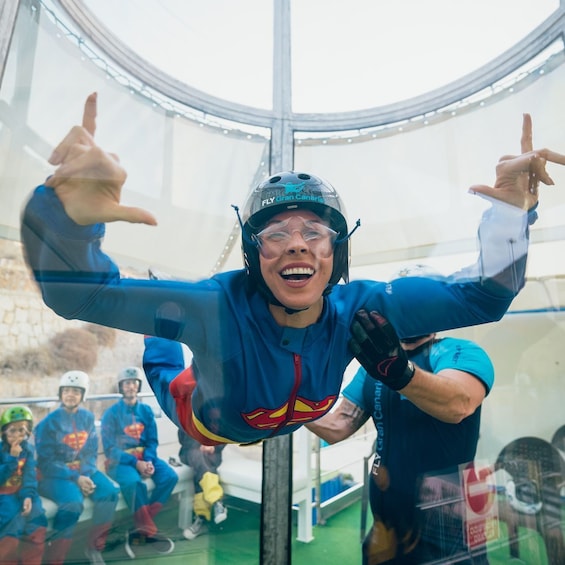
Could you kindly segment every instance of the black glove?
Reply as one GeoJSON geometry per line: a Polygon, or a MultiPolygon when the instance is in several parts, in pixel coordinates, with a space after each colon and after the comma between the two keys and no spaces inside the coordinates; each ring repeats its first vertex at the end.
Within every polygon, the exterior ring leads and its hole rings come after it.
{"type": "Polygon", "coordinates": [[[351,326],[352,337],[349,344],[353,354],[370,376],[382,382],[394,390],[399,390],[405,387],[413,378],[415,370],[413,363],[409,361],[405,351],[401,347],[397,334],[391,324],[379,312],[361,309],[357,311],[351,326]]]}

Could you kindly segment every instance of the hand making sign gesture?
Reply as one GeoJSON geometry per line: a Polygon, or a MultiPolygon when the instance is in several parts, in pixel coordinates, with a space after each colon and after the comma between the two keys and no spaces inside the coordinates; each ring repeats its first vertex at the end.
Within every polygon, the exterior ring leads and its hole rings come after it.
{"type": "Polygon", "coordinates": [[[486,185],[475,185],[470,188],[470,192],[500,200],[526,210],[530,210],[537,204],[539,193],[538,189],[540,182],[547,185],[555,185],[546,170],[547,161],[559,164],[565,165],[565,156],[548,149],[533,150],[532,121],[530,114],[524,114],[523,121],[521,143],[521,154],[517,156],[507,155],[501,157],[496,167],[496,178],[494,188],[486,185]]]}
{"type": "Polygon", "coordinates": [[[46,181],[46,185],[52,187],[55,191],[69,217],[80,225],[111,222],[123,220],[132,223],[142,223],[155,226],[157,222],[152,214],[139,208],[120,205],[121,191],[127,176],[125,169],[120,165],[118,156],[104,151],[95,144],[94,137],[96,127],[97,105],[97,93],[92,93],[87,98],[84,109],[82,126],[74,126],[53,152],[49,160],[52,165],[59,165],[54,174],[46,181]]]}

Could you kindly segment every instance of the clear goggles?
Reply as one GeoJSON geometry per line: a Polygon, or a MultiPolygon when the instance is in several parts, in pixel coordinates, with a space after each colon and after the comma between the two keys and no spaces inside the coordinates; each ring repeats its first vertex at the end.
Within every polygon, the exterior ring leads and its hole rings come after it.
{"type": "Polygon", "coordinates": [[[259,233],[252,236],[262,256],[267,259],[271,259],[283,254],[295,233],[299,232],[302,240],[308,247],[311,253],[320,258],[327,258],[331,256],[338,233],[319,221],[306,219],[300,216],[294,216],[283,221],[271,223],[259,233]]]}

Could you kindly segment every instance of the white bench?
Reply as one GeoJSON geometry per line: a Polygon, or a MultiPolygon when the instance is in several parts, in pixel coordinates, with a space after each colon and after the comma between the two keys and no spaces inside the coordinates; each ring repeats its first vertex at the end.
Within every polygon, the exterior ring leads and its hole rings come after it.
{"type": "MultiPolygon", "coordinates": [[[[262,495],[262,445],[243,447],[232,445],[227,445],[223,452],[223,461],[219,472],[225,493],[231,496],[260,504],[262,495]]],[[[294,464],[292,486],[292,505],[298,507],[297,524],[297,541],[308,542],[313,541],[312,524],[312,475],[310,461],[311,445],[309,432],[303,428],[295,433],[294,440],[298,452],[293,455],[294,464]]]]}
{"type": "MultiPolygon", "coordinates": [[[[261,504],[262,490],[262,445],[258,444],[244,447],[230,443],[222,452],[222,463],[218,470],[220,477],[220,481],[227,495],[255,503],[261,504]]],[[[294,436],[295,451],[293,456],[294,466],[292,486],[292,504],[298,506],[298,523],[297,540],[307,542],[313,540],[312,529],[312,501],[311,442],[312,434],[305,428],[301,428],[294,436]]],[[[163,416],[157,418],[158,432],[160,440],[159,453],[165,460],[170,456],[177,456],[179,448],[177,440],[177,427],[167,418],[163,416]],[[167,445],[163,442],[166,438],[173,441],[167,445]]],[[[184,504],[190,503],[188,514],[190,519],[194,492],[192,481],[188,481],[192,484],[190,490],[182,493],[188,498],[180,500],[184,504]]],[[[179,525],[184,519],[185,509],[179,508],[179,525]]],[[[154,405],[154,411],[159,412],[159,407],[154,405]]]]}
{"type": "MultiPolygon", "coordinates": [[[[179,479],[174,489],[172,494],[178,496],[179,505],[178,522],[179,529],[186,529],[192,522],[192,506],[194,493],[193,482],[193,473],[191,468],[184,465],[177,467],[172,467],[177,474],[179,479]]],[[[50,528],[52,528],[52,521],[56,513],[57,505],[51,500],[41,496],[50,528]]],[[[78,522],[86,521],[92,518],[93,503],[88,497],[84,501],[84,508],[78,522]]],[[[116,510],[128,508],[120,492],[116,510]]],[[[153,490],[154,484],[151,479],[146,479],[147,486],[149,491],[153,490]]]]}
{"type": "MultiPolygon", "coordinates": [[[[234,445],[227,445],[223,453],[223,462],[219,469],[221,483],[227,495],[260,504],[262,493],[262,469],[261,446],[241,447],[234,445]]],[[[307,542],[312,540],[312,503],[310,471],[309,465],[303,464],[301,472],[295,468],[293,483],[292,504],[298,506],[298,527],[297,540],[307,542]]],[[[179,503],[178,523],[179,529],[186,529],[192,522],[192,513],[194,492],[193,475],[192,469],[184,464],[178,467],[172,466],[179,478],[172,495],[177,495],[179,503]]],[[[161,443],[159,447],[159,456],[165,460],[178,454],[179,444],[175,442],[170,444],[161,443]]],[[[51,528],[57,506],[53,501],[42,497],[43,505],[51,528]]],[[[84,509],[78,522],[92,519],[93,502],[87,497],[84,502],[84,509]]],[[[166,428],[174,424],[160,421],[164,418],[159,419],[159,438],[171,438],[171,430],[166,428]]],[[[305,431],[300,443],[302,449],[309,449],[310,444],[305,431]]],[[[116,511],[127,508],[125,501],[120,493],[116,511]]],[[[145,479],[150,491],[155,487],[152,479],[145,479]]],[[[103,456],[100,454],[99,469],[103,469],[103,456]]],[[[295,457],[299,462],[308,460],[304,457],[295,457]]]]}
{"type": "MultiPolygon", "coordinates": [[[[222,464],[218,470],[224,491],[229,496],[260,504],[262,496],[262,445],[256,445],[245,447],[234,445],[227,445],[222,454],[222,464]]],[[[312,469],[312,435],[305,427],[294,434],[294,450],[293,459],[294,463],[292,487],[292,505],[297,508],[297,541],[308,542],[313,541],[313,526],[312,512],[313,504],[312,489],[314,485],[312,469]]],[[[192,469],[185,465],[173,467],[179,478],[172,495],[179,497],[178,527],[185,530],[192,522],[192,512],[194,492],[193,475],[192,469]]],[[[165,417],[157,418],[160,442],[158,455],[161,459],[168,460],[170,456],[178,457],[178,447],[176,427],[165,417]]],[[[56,510],[56,505],[50,500],[43,498],[44,507],[51,526],[56,510]]],[[[87,497],[79,522],[92,518],[92,503],[87,497]]],[[[365,451],[368,444],[349,446],[357,452],[365,451]]],[[[127,507],[120,493],[117,511],[127,507]]],[[[148,487],[151,491],[154,487],[152,479],[146,479],[148,487]]],[[[103,457],[101,453],[98,468],[103,469],[103,457]]],[[[334,458],[343,463],[343,458],[341,453],[334,458]]],[[[323,462],[323,468],[330,469],[329,463],[323,462]]],[[[328,452],[337,449],[344,449],[333,446],[328,452]]]]}

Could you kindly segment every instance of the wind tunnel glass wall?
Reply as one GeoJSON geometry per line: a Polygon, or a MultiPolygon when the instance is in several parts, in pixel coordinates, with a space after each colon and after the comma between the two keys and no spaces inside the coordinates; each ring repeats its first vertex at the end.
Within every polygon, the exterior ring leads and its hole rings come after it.
{"type": "MultiPolygon", "coordinates": [[[[467,253],[476,251],[476,228],[481,213],[489,204],[481,198],[468,193],[473,184],[493,184],[497,159],[504,154],[519,154],[523,112],[531,113],[533,121],[534,148],[559,147],[563,145],[563,97],[565,93],[565,66],[561,64],[546,74],[534,73],[538,80],[526,80],[485,101],[466,108],[442,111],[387,127],[348,132],[298,133],[295,148],[295,166],[298,170],[315,171],[329,180],[343,196],[351,225],[359,217],[363,226],[352,236],[352,275],[358,278],[388,279],[403,263],[410,261],[426,261],[445,274],[469,263],[467,253]]],[[[560,275],[565,272],[564,231],[565,192],[558,188],[565,182],[565,172],[562,167],[548,165],[555,187],[542,185],[540,218],[531,228],[533,246],[529,259],[528,276],[533,277],[560,275]]],[[[563,61],[563,53],[554,56],[558,61],[563,61]]]]}
{"type": "MultiPolygon", "coordinates": [[[[194,111],[158,103],[131,78],[111,71],[99,60],[94,61],[46,15],[23,1],[0,90],[0,227],[2,313],[0,384],[3,398],[54,397],[57,390],[57,371],[48,376],[43,354],[51,337],[75,329],[74,344],[86,329],[99,340],[98,356],[91,381],[91,395],[115,391],[115,365],[141,364],[143,337],[122,332],[111,334],[57,317],[44,306],[25,270],[19,247],[19,213],[30,190],[54,170],[46,161],[55,145],[80,118],[87,93],[98,91],[99,116],[96,136],[101,146],[118,154],[129,175],[123,195],[124,203],[152,210],[160,221],[158,227],[109,224],[104,247],[128,274],[145,277],[148,265],[180,277],[201,278],[213,271],[242,267],[233,204],[242,205],[250,188],[269,171],[269,133],[262,137],[224,128],[194,111]]],[[[324,176],[338,189],[346,204],[351,227],[358,217],[363,222],[352,241],[352,278],[385,279],[408,262],[424,262],[448,273],[474,260],[476,226],[487,203],[466,192],[472,183],[492,183],[496,161],[503,153],[519,151],[521,113],[531,111],[534,121],[534,143],[563,151],[563,100],[565,92],[565,71],[562,64],[539,80],[471,110],[446,115],[427,124],[403,124],[403,130],[349,140],[343,132],[328,132],[326,138],[297,131],[295,143],[295,168],[324,176]]],[[[479,457],[491,465],[504,445],[519,436],[536,435],[548,440],[563,421],[565,351],[563,346],[564,203],[565,175],[562,168],[549,167],[557,188],[542,187],[540,218],[533,227],[528,284],[502,322],[450,333],[478,341],[492,356],[497,369],[496,384],[484,405],[479,457]]],[[[231,463],[237,462],[239,473],[226,525],[192,542],[182,539],[176,520],[182,507],[175,498],[169,508],[174,519],[161,525],[176,537],[177,549],[163,562],[199,558],[201,562],[257,562],[259,523],[261,446],[227,447],[225,453],[225,479],[231,463]]],[[[297,544],[293,528],[293,563],[360,562],[358,509],[315,531],[316,544],[297,544]]],[[[322,449],[322,468],[329,483],[344,475],[344,465],[351,461],[355,481],[361,480],[360,452],[369,456],[375,435],[339,452],[339,446],[322,449]]],[[[162,418],[158,422],[162,448],[177,456],[176,429],[162,418]]],[[[123,550],[123,523],[117,523],[107,561],[130,562],[123,550]]],[[[38,421],[55,406],[54,398],[33,408],[38,421]]],[[[310,469],[310,445],[302,442],[304,458],[294,460],[310,469]]],[[[293,487],[310,496],[310,486],[302,474],[293,487]]],[[[99,416],[108,403],[106,399],[87,404],[99,416]]],[[[371,422],[366,429],[375,434],[371,422]]]]}
{"type": "MultiPolygon", "coordinates": [[[[146,278],[151,266],[162,275],[200,279],[225,268],[229,259],[238,268],[242,266],[238,226],[232,204],[243,206],[250,189],[266,174],[269,162],[269,132],[259,135],[232,127],[159,97],[157,93],[141,92],[143,86],[83,45],[36,2],[21,1],[0,90],[0,317],[1,323],[0,413],[13,403],[30,405],[36,424],[56,408],[59,377],[65,370],[81,368],[90,374],[89,398],[83,407],[94,412],[97,421],[116,399],[116,374],[123,366],[142,366],[143,336],[63,319],[44,306],[24,264],[19,239],[20,214],[28,194],[55,169],[46,160],[73,125],[81,123],[84,101],[90,92],[98,92],[97,140],[103,148],[117,154],[129,175],[122,194],[122,203],[152,211],[160,224],[156,227],[109,224],[104,245],[126,275],[146,278]]],[[[235,553],[255,562],[259,545],[259,515],[257,502],[242,509],[243,518],[233,517],[239,536],[235,542],[215,549],[215,538],[205,536],[191,543],[181,533],[192,524],[192,499],[182,498],[195,490],[185,465],[175,493],[171,496],[157,522],[162,531],[177,543],[172,560],[192,555],[202,562],[227,562],[226,553],[235,553]]],[[[124,549],[124,533],[132,527],[132,513],[121,503],[104,553],[108,561],[130,561],[124,549]]],[[[159,438],[158,454],[166,460],[179,457],[177,430],[152,398],[144,399],[155,410],[159,438]]],[[[87,524],[91,523],[86,509],[84,522],[79,522],[67,563],[84,562],[87,524]]],[[[261,473],[261,447],[247,450],[243,461],[261,473]]],[[[58,533],[53,527],[54,505],[44,504],[50,518],[49,539],[58,533]]],[[[104,470],[104,456],[99,452],[98,469],[104,470]]],[[[261,481],[249,478],[255,492],[261,481]]],[[[141,391],[149,396],[151,390],[146,382],[141,391]]]]}
{"type": "MultiPolygon", "coordinates": [[[[459,110],[440,112],[392,126],[347,132],[297,132],[295,143],[295,165],[298,170],[315,171],[330,181],[346,202],[350,229],[358,217],[362,226],[352,235],[351,279],[389,280],[402,267],[416,263],[427,265],[446,275],[472,263],[476,257],[476,231],[481,214],[491,204],[468,191],[473,184],[493,184],[498,157],[519,154],[523,112],[532,114],[534,148],[563,147],[565,67],[561,62],[549,72],[541,73],[485,101],[459,110]]],[[[495,366],[495,384],[482,406],[480,434],[476,462],[496,469],[496,485],[505,493],[507,477],[498,457],[505,446],[522,437],[539,438],[547,445],[564,423],[562,401],[565,390],[563,345],[565,334],[565,170],[561,166],[548,164],[548,170],[556,186],[540,186],[539,218],[532,227],[526,286],[514,301],[509,312],[499,322],[446,332],[439,335],[472,339],[486,350],[495,366]]],[[[505,534],[491,536],[487,534],[490,563],[505,563],[509,555],[505,534]]],[[[551,541],[546,541],[549,547],[531,555],[532,562],[560,562],[563,553],[551,554],[551,541]]],[[[433,500],[439,509],[443,503],[445,524],[437,529],[444,536],[450,513],[447,490],[433,500]]],[[[498,502],[496,523],[504,524],[514,510],[498,502]]],[[[546,500],[546,512],[555,512],[557,529],[562,515],[557,498],[554,506],[546,500]]],[[[375,394],[375,419],[379,414],[380,401],[375,394]]],[[[410,454],[414,461],[425,456],[426,445],[421,454],[410,454]]],[[[395,446],[389,444],[388,455],[395,446]]]]}

